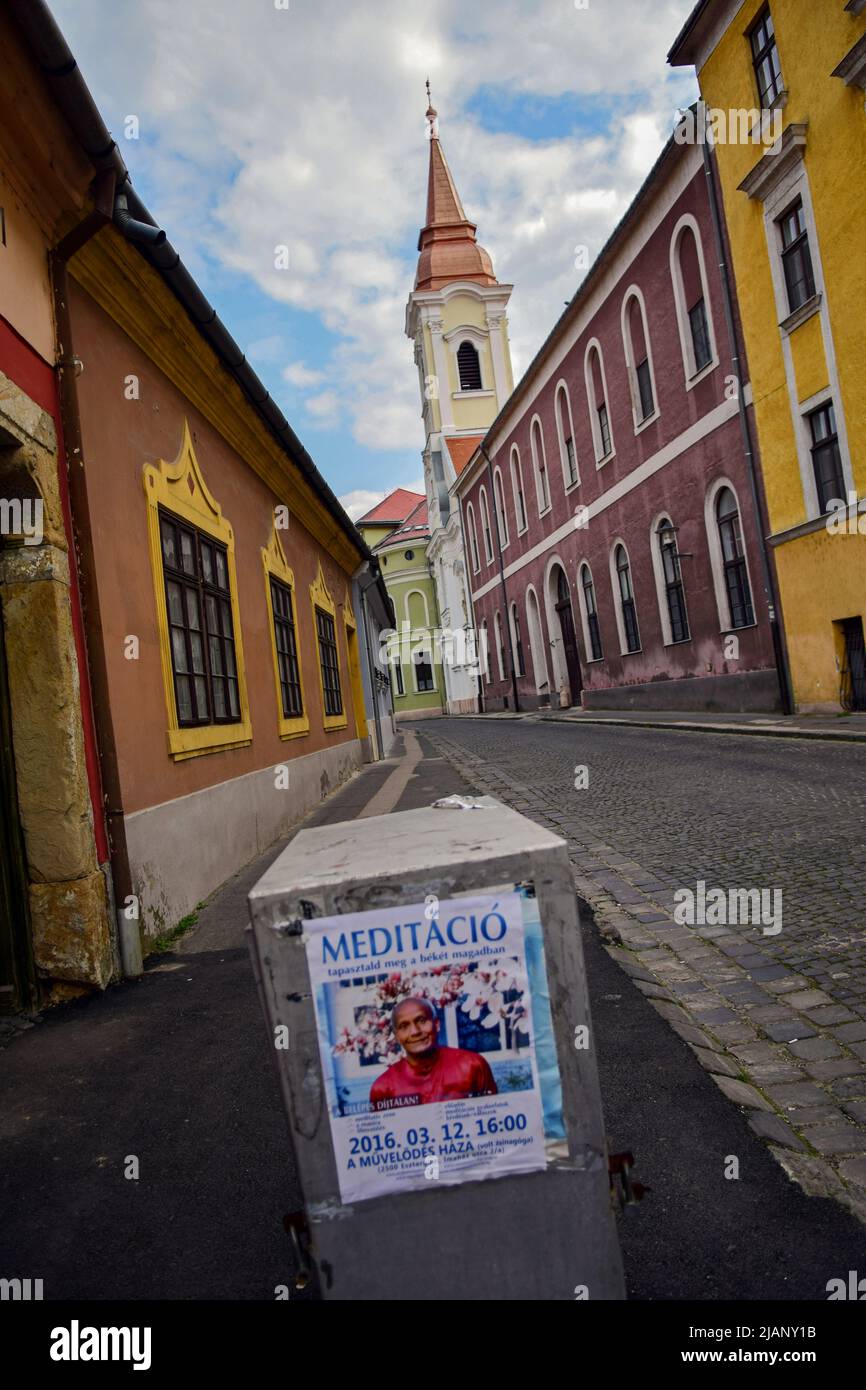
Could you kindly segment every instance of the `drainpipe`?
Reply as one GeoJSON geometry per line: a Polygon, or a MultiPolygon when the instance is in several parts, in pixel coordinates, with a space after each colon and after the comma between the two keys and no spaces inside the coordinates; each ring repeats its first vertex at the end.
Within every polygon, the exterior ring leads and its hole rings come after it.
{"type": "Polygon", "coordinates": [[[731,346],[733,373],[736,379],[738,408],[744,454],[746,461],[752,503],[760,547],[762,574],[782,709],[786,716],[794,713],[793,691],[781,625],[772,564],[769,556],[766,536],[769,526],[765,521],[756,469],[750,421],[745,401],[741,353],[734,312],[731,274],[726,251],[721,213],[709,142],[705,137],[703,144],[703,158],[717,254],[721,275],[726,324],[731,346]]]}
{"type": "MultiPolygon", "coordinates": [[[[375,574],[371,574],[367,584],[358,583],[364,632],[364,637],[373,706],[373,714],[376,731],[377,745],[380,759],[384,758],[384,753],[382,737],[379,704],[378,688],[374,669],[369,627],[366,595],[368,590],[376,585],[378,581],[375,574]]],[[[365,572],[363,567],[361,573],[365,572]]]]}
{"type": "Polygon", "coordinates": [[[515,713],[520,710],[513,642],[508,607],[508,599],[499,525],[491,460],[483,444],[479,448],[487,464],[487,473],[490,486],[490,499],[493,510],[494,531],[496,538],[498,560],[503,597],[505,623],[508,641],[508,649],[515,713]]]}
{"type": "Polygon", "coordinates": [[[76,375],[81,365],[74,352],[69,309],[68,260],[112,218],[114,205],[115,171],[105,169],[95,177],[94,208],[49,254],[57,330],[57,370],[65,456],[61,460],[62,490],[67,501],[67,519],[74,615],[78,618],[77,644],[82,687],[82,704],[86,707],[85,735],[94,751],[95,770],[91,784],[97,844],[103,841],[110,871],[110,887],[123,975],[141,975],[142,961],[138,920],[128,920],[122,907],[133,892],[121,796],[119,772],[108,695],[108,682],[95,571],[93,540],[86,487],[76,375]]]}

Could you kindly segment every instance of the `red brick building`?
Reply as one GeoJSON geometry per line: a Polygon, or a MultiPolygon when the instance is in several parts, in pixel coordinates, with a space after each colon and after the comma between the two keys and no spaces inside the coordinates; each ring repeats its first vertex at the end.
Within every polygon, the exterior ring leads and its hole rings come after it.
{"type": "Polygon", "coordinates": [[[739,392],[702,149],[671,140],[582,285],[452,489],[460,500],[476,626],[488,632],[489,664],[484,689],[487,709],[582,704],[587,707],[773,710],[781,706],[769,613],[767,573],[744,439],[752,412],[747,379],[739,392]]]}

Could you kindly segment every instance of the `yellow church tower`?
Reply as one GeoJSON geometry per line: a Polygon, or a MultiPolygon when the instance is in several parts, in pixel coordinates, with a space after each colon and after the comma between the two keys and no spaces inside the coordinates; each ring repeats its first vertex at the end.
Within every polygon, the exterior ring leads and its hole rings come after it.
{"type": "MultiPolygon", "coordinates": [[[[426,220],[419,237],[417,274],[406,312],[406,334],[415,344],[425,435],[423,459],[431,538],[428,551],[443,629],[454,632],[471,626],[471,611],[460,517],[451,489],[514,389],[506,312],[513,286],[497,282],[489,253],[476,242],[477,226],[467,218],[438,136],[438,114],[431,104],[427,110],[429,162],[426,220]]],[[[446,706],[449,713],[469,713],[477,708],[478,679],[475,664],[453,662],[445,666],[446,706]]],[[[455,642],[455,652],[472,652],[471,641],[455,642]]]]}

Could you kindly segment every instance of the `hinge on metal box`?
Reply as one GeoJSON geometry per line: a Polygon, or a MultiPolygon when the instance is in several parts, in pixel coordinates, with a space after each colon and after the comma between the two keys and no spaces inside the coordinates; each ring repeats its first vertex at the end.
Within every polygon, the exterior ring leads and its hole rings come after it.
{"type": "Polygon", "coordinates": [[[617,1154],[609,1154],[608,1167],[611,1193],[618,1203],[620,1209],[637,1204],[651,1188],[632,1178],[632,1172],[634,1165],[634,1157],[631,1152],[625,1151],[617,1154]]]}
{"type": "Polygon", "coordinates": [[[283,1225],[291,1240],[295,1259],[295,1270],[294,1287],[298,1290],[305,1289],[313,1278],[309,1260],[310,1234],[305,1212],[301,1210],[284,1216],[283,1225]]]}

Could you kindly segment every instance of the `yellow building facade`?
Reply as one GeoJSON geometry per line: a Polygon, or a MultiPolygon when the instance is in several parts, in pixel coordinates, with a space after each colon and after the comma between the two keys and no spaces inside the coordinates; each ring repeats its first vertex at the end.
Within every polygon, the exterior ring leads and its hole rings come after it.
{"type": "Polygon", "coordinates": [[[800,712],[827,712],[866,707],[866,669],[863,634],[866,617],[866,229],[866,0],[701,0],[669,54],[674,66],[694,65],[716,138],[714,145],[754,399],[771,545],[775,558],[795,703],[800,712]]]}

